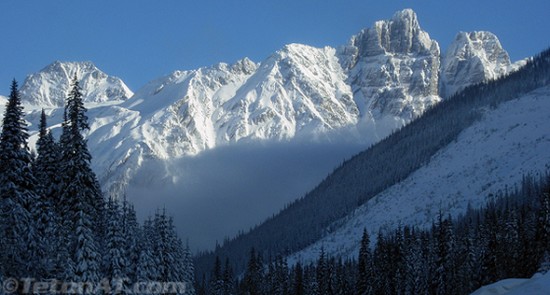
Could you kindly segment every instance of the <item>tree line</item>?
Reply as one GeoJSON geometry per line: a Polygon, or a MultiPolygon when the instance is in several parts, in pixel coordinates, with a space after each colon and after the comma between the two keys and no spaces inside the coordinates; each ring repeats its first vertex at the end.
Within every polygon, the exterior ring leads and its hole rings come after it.
{"type": "Polygon", "coordinates": [[[505,191],[491,200],[482,208],[477,209],[469,208],[465,214],[454,219],[439,214],[430,228],[426,229],[404,226],[389,232],[378,231],[374,244],[366,229],[363,233],[358,256],[352,259],[330,257],[322,248],[316,261],[308,263],[298,262],[290,266],[284,255],[277,255],[267,259],[253,248],[249,252],[246,269],[243,275],[235,275],[231,262],[227,257],[223,267],[218,256],[210,274],[197,281],[197,294],[227,295],[236,294],[305,295],[309,294],[324,295],[348,294],[353,295],[382,294],[469,294],[482,286],[507,278],[529,278],[536,272],[547,272],[550,268],[550,175],[546,174],[538,179],[526,175],[520,188],[510,192],[505,191]]]}
{"type": "MultiPolygon", "coordinates": [[[[22,293],[23,279],[28,278],[38,281],[56,280],[66,282],[81,282],[96,284],[107,280],[114,291],[122,281],[127,286],[135,282],[186,282],[188,287],[184,294],[194,294],[193,284],[194,272],[190,251],[178,237],[171,217],[163,209],[139,225],[133,206],[125,200],[105,199],[90,163],[92,158],[88,150],[86,141],[82,133],[89,128],[79,83],[75,74],[66,102],[61,137],[56,140],[47,126],[46,113],[42,111],[35,154],[30,152],[28,144],[29,135],[17,83],[13,80],[5,111],[0,139],[0,280],[8,278],[20,280],[18,293],[22,293]]],[[[81,290],[87,294],[97,294],[96,290],[81,290]]]]}

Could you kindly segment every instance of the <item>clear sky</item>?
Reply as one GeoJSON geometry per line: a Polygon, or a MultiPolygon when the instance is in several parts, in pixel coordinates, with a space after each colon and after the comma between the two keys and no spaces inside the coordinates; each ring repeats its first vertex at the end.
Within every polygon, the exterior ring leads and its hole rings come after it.
{"type": "Polygon", "coordinates": [[[351,36],[363,28],[372,26],[374,21],[391,17],[395,11],[412,7],[418,15],[421,26],[445,49],[458,31],[489,30],[497,35],[514,60],[533,55],[550,45],[550,0],[468,0],[454,1],[432,0],[402,1],[386,0],[371,1],[347,0],[218,0],[148,0],[77,1],[73,0],[1,0],[0,5],[0,93],[7,94],[11,78],[21,81],[29,74],[37,71],[54,61],[92,61],[104,72],[121,77],[134,92],[146,82],[176,70],[186,70],[222,62],[231,63],[246,56],[258,62],[288,43],[302,43],[318,47],[344,45],[351,36]]]}

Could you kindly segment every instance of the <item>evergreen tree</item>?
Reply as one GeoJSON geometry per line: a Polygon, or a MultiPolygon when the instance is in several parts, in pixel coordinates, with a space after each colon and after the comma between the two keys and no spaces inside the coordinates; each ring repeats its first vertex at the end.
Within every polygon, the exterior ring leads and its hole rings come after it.
{"type": "Polygon", "coordinates": [[[539,199],[540,207],[538,211],[538,219],[536,233],[536,240],[537,242],[535,246],[536,248],[539,264],[545,268],[544,265],[548,263],[547,259],[548,257],[548,252],[550,252],[550,193],[546,192],[541,194],[539,199]]]}
{"type": "Polygon", "coordinates": [[[31,212],[37,198],[36,189],[36,182],[31,170],[32,159],[27,144],[28,136],[27,129],[17,83],[14,79],[11,86],[11,90],[4,114],[2,130],[0,137],[0,234],[1,238],[0,250],[2,254],[0,263],[4,277],[11,277],[20,278],[34,274],[33,270],[40,261],[36,261],[38,254],[35,223],[31,212]]]}
{"type": "Polygon", "coordinates": [[[126,287],[123,283],[123,279],[127,278],[128,263],[126,259],[125,250],[127,250],[127,244],[123,233],[124,229],[122,222],[122,213],[119,205],[112,197],[107,203],[107,223],[105,240],[106,238],[106,246],[104,260],[105,277],[111,279],[111,290],[120,290],[120,288],[126,287]]]}
{"type": "Polygon", "coordinates": [[[125,272],[130,281],[136,281],[137,266],[139,258],[139,247],[138,243],[140,230],[135,211],[133,205],[128,202],[125,196],[122,205],[122,214],[121,227],[123,239],[125,243],[126,247],[123,249],[126,262],[126,268],[125,272]]]}
{"type": "Polygon", "coordinates": [[[72,253],[75,264],[75,274],[76,278],[88,277],[93,278],[99,278],[100,252],[101,241],[100,237],[104,236],[104,219],[103,215],[104,201],[95,175],[90,166],[91,156],[87,148],[87,144],[82,134],[88,127],[80,86],[75,76],[72,81],[65,110],[65,121],[63,126],[62,143],[62,160],[61,167],[64,173],[61,182],[60,206],[62,209],[63,235],[68,237],[67,242],[70,254],[72,253]],[[82,268],[89,267],[89,269],[82,268]]]}
{"type": "MultiPolygon", "coordinates": [[[[186,246],[183,250],[183,269],[180,271],[184,272],[183,274],[183,280],[187,285],[188,291],[187,289],[187,294],[192,295],[195,293],[194,284],[195,286],[195,270],[193,260],[190,249],[187,243],[186,246]]],[[[232,270],[233,269],[229,268],[228,260],[227,259],[226,268],[224,274],[224,278],[226,281],[226,294],[233,294],[233,287],[232,270]]]]}
{"type": "Polygon", "coordinates": [[[45,111],[42,109],[39,127],[39,137],[36,144],[38,155],[32,166],[34,175],[37,181],[37,199],[32,214],[36,220],[37,238],[39,251],[38,255],[41,262],[37,267],[40,278],[60,277],[60,265],[57,254],[58,251],[62,245],[59,238],[60,234],[58,225],[60,221],[57,208],[55,207],[59,190],[59,164],[60,157],[58,147],[51,133],[47,129],[47,123],[45,111]]]}
{"type": "Polygon", "coordinates": [[[211,277],[210,287],[210,291],[209,294],[216,295],[223,295],[224,293],[225,286],[223,278],[221,263],[219,256],[217,256],[215,262],[213,271],[211,277]]]}
{"type": "Polygon", "coordinates": [[[358,270],[357,287],[356,285],[357,292],[356,294],[360,295],[373,294],[373,271],[372,256],[370,248],[370,238],[365,228],[362,236],[360,250],[358,260],[358,270]]]}
{"type": "Polygon", "coordinates": [[[224,286],[224,295],[230,295],[234,294],[234,286],[233,271],[232,269],[228,258],[226,258],[223,276],[224,286]]]}
{"type": "Polygon", "coordinates": [[[260,254],[256,255],[255,249],[253,247],[250,251],[250,257],[247,265],[247,269],[244,277],[243,286],[243,290],[246,294],[253,295],[257,295],[262,294],[263,280],[263,275],[261,259],[259,255],[260,254]]]}
{"type": "Polygon", "coordinates": [[[270,294],[275,294],[273,295],[281,294],[281,295],[289,293],[289,277],[287,261],[281,255],[277,255],[273,264],[272,271],[270,272],[271,282],[271,290],[270,294]]]}
{"type": "MultiPolygon", "coordinates": [[[[36,143],[37,151],[37,157],[33,164],[33,172],[37,181],[40,194],[45,196],[52,205],[56,205],[56,200],[59,193],[60,173],[60,169],[59,165],[61,158],[59,147],[55,141],[52,134],[47,128],[47,118],[44,110],[42,110],[39,128],[38,139],[36,143]]],[[[55,213],[59,214],[58,209],[55,213]]]]}
{"type": "Polygon", "coordinates": [[[148,282],[157,281],[160,275],[157,269],[157,267],[160,262],[156,258],[154,254],[153,243],[154,235],[152,223],[151,219],[147,219],[144,223],[140,241],[139,257],[138,262],[136,269],[136,281],[141,282],[148,282]]]}
{"type": "Polygon", "coordinates": [[[304,295],[305,293],[304,279],[304,275],[302,267],[300,262],[297,262],[294,268],[293,292],[294,295],[304,295]]]}
{"type": "Polygon", "coordinates": [[[453,286],[454,272],[453,262],[454,244],[454,238],[452,230],[452,224],[450,219],[443,219],[441,211],[438,216],[437,229],[435,233],[436,249],[436,294],[450,294],[453,286]]]}
{"type": "Polygon", "coordinates": [[[324,249],[325,248],[321,248],[320,256],[317,262],[317,292],[319,295],[332,294],[332,283],[331,285],[332,278],[332,274],[329,262],[328,263],[324,249]]]}
{"type": "MultiPolygon", "coordinates": [[[[79,208],[77,212],[79,216],[74,219],[77,220],[76,230],[75,234],[77,239],[75,247],[74,258],[75,263],[74,278],[75,282],[85,282],[95,284],[99,283],[101,277],[100,274],[100,260],[99,251],[92,230],[92,220],[85,212],[83,208],[79,208]]],[[[93,290],[84,290],[84,294],[93,294],[93,290]]]]}

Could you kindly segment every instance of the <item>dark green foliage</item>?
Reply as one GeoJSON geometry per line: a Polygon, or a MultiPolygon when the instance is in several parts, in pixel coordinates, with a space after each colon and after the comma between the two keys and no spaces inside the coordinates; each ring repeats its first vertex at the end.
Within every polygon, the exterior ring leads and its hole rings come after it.
{"type": "Polygon", "coordinates": [[[247,294],[254,295],[263,294],[264,283],[263,270],[263,265],[261,257],[259,254],[257,255],[253,247],[250,251],[250,257],[247,265],[247,269],[242,283],[241,290],[247,294]]]}
{"type": "Polygon", "coordinates": [[[365,228],[362,236],[358,262],[358,269],[357,292],[356,294],[360,295],[364,295],[373,294],[373,285],[374,279],[372,258],[372,254],[370,248],[370,238],[365,228]]]}
{"type": "MultiPolygon", "coordinates": [[[[41,280],[55,279],[59,281],[97,283],[104,278],[110,279],[111,287],[118,288],[120,283],[157,281],[186,283],[185,294],[194,294],[194,270],[190,252],[177,236],[171,219],[164,211],[142,227],[138,223],[133,207],[124,200],[122,204],[112,199],[106,205],[94,173],[90,167],[91,157],[82,133],[88,127],[81,93],[75,76],[66,107],[60,146],[47,129],[46,114],[42,111],[37,146],[38,154],[34,162],[27,146],[28,137],[16,81],[13,82],[0,137],[0,278],[30,278],[41,280]]],[[[92,289],[84,287],[84,294],[95,293],[92,289]]],[[[182,294],[184,290],[176,290],[168,293],[182,294]]]]}
{"type": "Polygon", "coordinates": [[[37,243],[36,227],[33,212],[36,201],[38,197],[36,193],[36,182],[31,169],[32,159],[27,144],[28,136],[27,129],[20,97],[17,87],[17,83],[14,79],[11,86],[11,91],[4,115],[2,130],[0,137],[0,235],[2,239],[0,243],[0,250],[2,254],[0,263],[1,273],[6,277],[13,277],[20,278],[25,275],[42,275],[35,273],[36,257],[42,255],[41,245],[37,243]]]}
{"type": "Polygon", "coordinates": [[[59,166],[60,156],[59,148],[52,135],[47,128],[47,121],[45,112],[42,110],[39,129],[39,137],[36,145],[38,154],[32,166],[32,170],[37,182],[37,199],[32,214],[36,222],[37,241],[39,246],[38,260],[43,261],[40,265],[41,269],[39,271],[41,278],[48,278],[57,276],[61,271],[61,264],[59,258],[56,253],[62,246],[59,239],[54,238],[59,235],[60,211],[57,207],[58,203],[60,172],[59,166]]]}

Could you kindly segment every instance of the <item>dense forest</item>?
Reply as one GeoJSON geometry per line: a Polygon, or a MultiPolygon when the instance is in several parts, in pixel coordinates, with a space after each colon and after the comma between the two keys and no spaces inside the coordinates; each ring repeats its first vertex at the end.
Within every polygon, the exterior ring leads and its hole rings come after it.
{"type": "Polygon", "coordinates": [[[200,254],[196,257],[195,264],[199,277],[203,274],[208,274],[216,256],[230,258],[237,272],[242,272],[246,267],[249,249],[254,248],[266,256],[299,251],[321,238],[326,228],[389,187],[405,179],[413,172],[427,163],[434,154],[454,140],[465,129],[481,118],[484,109],[497,107],[501,103],[511,100],[536,89],[550,84],[550,48],[529,60],[524,67],[501,78],[471,86],[429,109],[421,116],[369,148],[346,161],[310,192],[287,206],[277,214],[249,231],[225,242],[213,251],[200,254]]]}
{"type": "Polygon", "coordinates": [[[0,280],[6,280],[2,292],[23,294],[34,293],[110,294],[136,292],[132,287],[139,287],[139,293],[151,293],[194,294],[193,284],[194,272],[191,256],[188,249],[177,236],[172,220],[163,209],[140,225],[137,220],[134,208],[125,200],[106,199],[101,192],[96,176],[90,167],[91,157],[82,132],[89,128],[79,83],[75,75],[66,102],[62,132],[57,142],[48,129],[44,110],[41,116],[36,154],[30,152],[28,145],[29,136],[17,84],[13,81],[4,116],[0,142],[0,280]],[[167,282],[182,283],[170,285],[171,289],[164,289],[167,282]],[[31,287],[41,286],[41,290],[27,289],[31,287]]]}
{"type": "Polygon", "coordinates": [[[519,189],[504,192],[487,203],[485,207],[478,209],[471,208],[464,214],[455,219],[439,214],[431,228],[426,230],[404,226],[389,232],[378,232],[373,248],[369,233],[363,232],[360,251],[357,258],[344,260],[329,257],[322,249],[316,262],[303,265],[299,262],[289,266],[284,256],[265,257],[251,248],[249,252],[247,266],[243,276],[236,276],[229,259],[225,260],[223,268],[218,256],[207,280],[206,275],[198,283],[197,294],[282,294],[305,295],[310,294],[469,294],[482,286],[506,278],[516,277],[527,278],[538,272],[550,271],[550,174],[537,178],[526,175],[519,189]]]}

